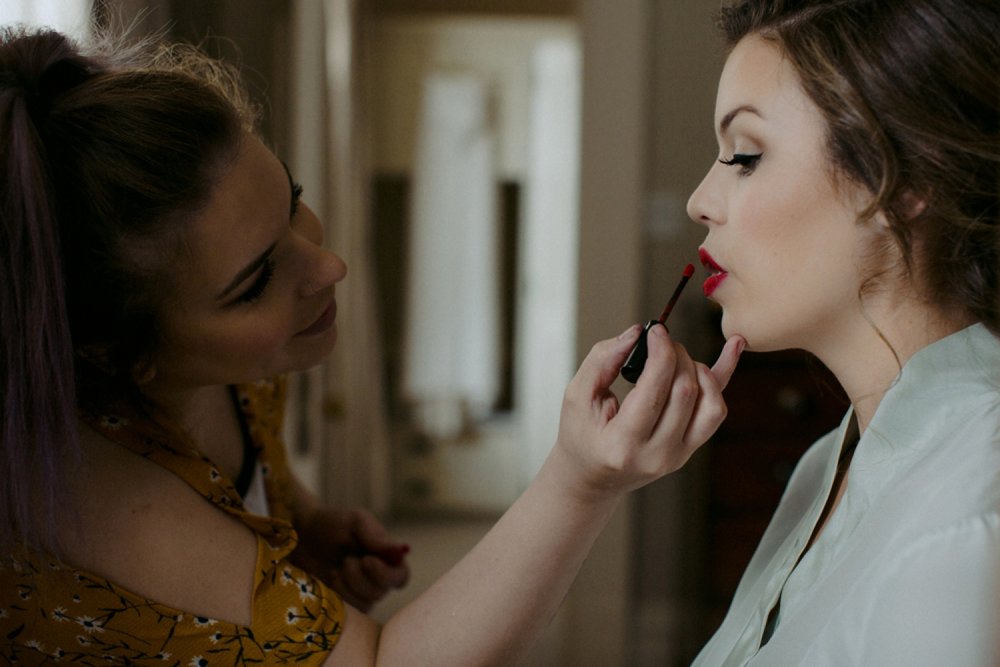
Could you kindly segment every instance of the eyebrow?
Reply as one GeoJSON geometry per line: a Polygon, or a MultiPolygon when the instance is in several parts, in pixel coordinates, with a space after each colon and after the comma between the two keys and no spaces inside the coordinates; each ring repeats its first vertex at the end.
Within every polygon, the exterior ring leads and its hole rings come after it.
{"type": "Polygon", "coordinates": [[[258,271],[267,261],[269,257],[276,248],[277,242],[270,245],[262,254],[253,260],[236,274],[233,279],[221,293],[216,298],[218,301],[224,299],[248,278],[258,271]]]}
{"type": "MultiPolygon", "coordinates": [[[[223,300],[248,278],[258,271],[267,261],[269,257],[275,250],[277,243],[275,242],[270,245],[263,253],[252,261],[237,273],[232,280],[216,298],[218,300],[223,300]]],[[[280,161],[287,175],[292,196],[290,203],[290,213],[293,213],[296,203],[294,195],[295,185],[295,181],[287,164],[283,161],[280,161]]]]}
{"type": "Polygon", "coordinates": [[[742,105],[726,113],[719,122],[719,133],[724,134],[733,121],[740,113],[745,112],[753,113],[759,117],[763,117],[762,116],[758,109],[751,105],[742,105]]]}

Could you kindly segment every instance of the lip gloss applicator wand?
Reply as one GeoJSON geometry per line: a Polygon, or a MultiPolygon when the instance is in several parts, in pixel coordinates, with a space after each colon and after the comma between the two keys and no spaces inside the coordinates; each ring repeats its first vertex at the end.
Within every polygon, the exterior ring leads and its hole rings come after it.
{"type": "Polygon", "coordinates": [[[693,276],[695,268],[692,264],[688,264],[685,268],[681,279],[660,316],[658,320],[649,320],[645,325],[639,338],[621,370],[621,374],[624,379],[632,383],[636,382],[641,374],[647,358],[647,346],[646,339],[649,329],[656,324],[664,324],[688,281],[693,276]]]}

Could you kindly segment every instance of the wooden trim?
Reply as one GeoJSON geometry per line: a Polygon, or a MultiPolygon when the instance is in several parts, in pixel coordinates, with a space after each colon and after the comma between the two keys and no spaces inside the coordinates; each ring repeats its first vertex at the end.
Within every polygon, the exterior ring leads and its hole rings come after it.
{"type": "MultiPolygon", "coordinates": [[[[580,242],[577,326],[577,354],[580,361],[597,341],[615,336],[632,322],[640,321],[641,255],[645,185],[647,181],[647,125],[649,73],[649,3],[645,0],[586,0],[581,5],[583,52],[582,130],[580,186],[580,242]]],[[[630,657],[635,608],[629,584],[632,566],[634,498],[627,497],[593,548],[564,604],[571,616],[565,639],[565,665],[634,665],[630,657]]]]}

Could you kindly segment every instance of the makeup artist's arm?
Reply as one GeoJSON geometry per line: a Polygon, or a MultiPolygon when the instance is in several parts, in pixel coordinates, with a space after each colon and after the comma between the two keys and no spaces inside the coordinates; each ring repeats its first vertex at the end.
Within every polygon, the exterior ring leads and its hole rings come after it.
{"type": "Polygon", "coordinates": [[[296,479],[293,483],[296,510],[295,527],[300,541],[292,556],[293,563],[317,577],[339,593],[347,603],[360,610],[367,611],[392,589],[404,587],[410,575],[404,559],[409,547],[392,539],[382,524],[368,511],[358,508],[337,508],[324,506],[296,479]]]}
{"type": "Polygon", "coordinates": [[[625,494],[679,468],[716,429],[726,414],[721,392],[735,367],[742,340],[730,340],[713,370],[693,362],[682,347],[673,343],[659,324],[650,336],[647,366],[637,384],[620,405],[609,389],[640,331],[637,325],[617,339],[601,342],[590,352],[566,391],[557,442],[532,484],[474,549],[429,589],[380,628],[373,620],[349,608],[343,633],[327,664],[331,666],[364,664],[449,666],[506,665],[515,663],[546,628],[593,544],[625,494]]]}

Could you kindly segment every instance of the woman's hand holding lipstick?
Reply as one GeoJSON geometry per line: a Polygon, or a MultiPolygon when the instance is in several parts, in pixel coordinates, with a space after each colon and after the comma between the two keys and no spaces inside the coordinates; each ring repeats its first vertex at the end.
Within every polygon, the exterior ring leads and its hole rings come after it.
{"type": "Polygon", "coordinates": [[[722,393],[734,371],[746,341],[737,335],[728,340],[712,368],[691,359],[682,345],[672,340],[662,323],[649,328],[645,367],[635,386],[620,404],[610,387],[642,331],[636,324],[616,339],[598,343],[584,361],[565,393],[559,433],[553,455],[571,464],[553,466],[557,470],[571,471],[577,478],[564,482],[575,486],[578,494],[599,496],[618,495],[640,487],[683,466],[694,452],[716,431],[728,412],[722,393]]]}
{"type": "Polygon", "coordinates": [[[347,602],[359,610],[367,611],[391,590],[405,585],[409,577],[409,569],[405,561],[410,546],[391,539],[382,525],[371,513],[359,508],[335,509],[318,506],[305,514],[295,525],[300,537],[298,546],[292,557],[293,562],[318,578],[342,595],[347,602]]]}

